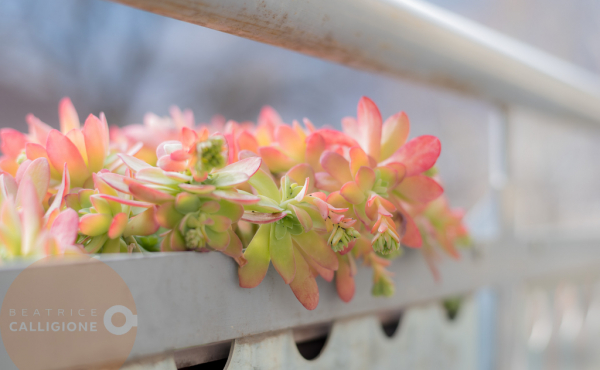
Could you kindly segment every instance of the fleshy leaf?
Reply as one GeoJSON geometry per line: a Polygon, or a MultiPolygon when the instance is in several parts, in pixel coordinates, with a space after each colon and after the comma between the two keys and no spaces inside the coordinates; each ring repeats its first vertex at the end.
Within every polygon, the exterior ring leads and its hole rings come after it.
{"type": "Polygon", "coordinates": [[[305,161],[309,164],[311,169],[314,169],[314,171],[321,171],[320,158],[322,154],[326,149],[326,145],[325,141],[322,136],[318,133],[314,133],[307,137],[306,142],[306,150],[305,161]]]}
{"type": "Polygon", "coordinates": [[[26,144],[27,140],[26,136],[22,133],[14,129],[10,128],[2,128],[0,131],[1,146],[0,148],[4,154],[10,157],[15,158],[19,155],[26,144]]]}
{"type": "Polygon", "coordinates": [[[180,213],[175,210],[174,202],[167,202],[160,205],[156,208],[156,212],[155,216],[157,221],[159,225],[165,228],[170,229],[174,228],[180,222],[183,217],[180,213]]]}
{"type": "Polygon", "coordinates": [[[295,254],[296,267],[296,271],[294,279],[290,284],[290,287],[297,298],[304,307],[309,310],[313,310],[317,307],[319,299],[319,293],[317,284],[308,264],[299,252],[295,254]]]}
{"type": "Polygon", "coordinates": [[[215,186],[218,188],[224,188],[231,187],[247,182],[249,178],[245,173],[239,172],[223,172],[211,174],[207,183],[215,186]]]}
{"type": "Polygon", "coordinates": [[[239,192],[234,189],[230,190],[216,190],[212,193],[221,198],[226,199],[233,202],[241,204],[251,204],[258,203],[261,198],[255,195],[247,193],[239,192]]]}
{"type": "Polygon", "coordinates": [[[56,239],[60,247],[70,246],[74,244],[76,240],[78,232],[78,228],[79,218],[77,212],[71,209],[66,209],[57,216],[52,224],[51,229],[51,233],[56,239]]]}
{"type": "Polygon", "coordinates": [[[80,129],[80,123],[78,115],[71,101],[67,96],[60,101],[59,106],[59,118],[61,131],[64,133],[71,131],[73,129],[80,129]]]}
{"type": "Polygon", "coordinates": [[[304,138],[299,135],[292,127],[285,125],[281,125],[276,128],[275,133],[275,140],[279,143],[280,150],[297,162],[301,162],[304,161],[305,147],[305,143],[304,138]]]}
{"type": "Polygon", "coordinates": [[[241,257],[243,254],[243,245],[239,238],[233,230],[229,229],[228,232],[230,239],[229,245],[224,249],[220,251],[227,255],[236,259],[241,257]]]}
{"type": "Polygon", "coordinates": [[[149,164],[139,159],[129,155],[121,153],[117,154],[125,164],[128,167],[132,170],[137,172],[138,171],[145,168],[151,168],[153,167],[149,164]]]}
{"type": "Polygon", "coordinates": [[[382,134],[382,119],[379,110],[373,101],[366,97],[362,97],[359,102],[357,113],[357,120],[359,131],[356,133],[361,136],[357,138],[370,156],[378,160],[380,156],[380,149],[382,134]]]}
{"type": "Polygon", "coordinates": [[[175,201],[175,208],[180,214],[185,214],[198,211],[200,207],[200,200],[197,195],[185,192],[177,194],[175,201]]]}
{"type": "Polygon", "coordinates": [[[420,174],[434,166],[441,152],[441,143],[437,137],[428,135],[423,135],[409,141],[391,156],[386,162],[398,162],[404,164],[406,167],[406,176],[412,176],[420,174]]]}
{"type": "Polygon", "coordinates": [[[93,236],[97,236],[106,233],[108,230],[112,221],[112,216],[105,214],[87,214],[80,218],[79,224],[79,228],[82,234],[93,236]]]}
{"type": "Polygon", "coordinates": [[[124,231],[123,232],[123,237],[134,236],[145,236],[154,234],[159,228],[159,225],[156,220],[155,215],[155,208],[149,208],[143,212],[131,218],[130,218],[124,231]]]}
{"type": "Polygon", "coordinates": [[[425,203],[431,202],[443,194],[443,187],[433,179],[424,175],[416,175],[405,178],[394,190],[394,192],[399,193],[402,198],[408,202],[425,203]]]}
{"type": "Polygon", "coordinates": [[[140,200],[151,203],[159,204],[167,202],[174,200],[173,196],[169,194],[156,189],[151,188],[135,182],[131,182],[129,186],[129,192],[140,200]]]}
{"type": "Polygon", "coordinates": [[[249,157],[240,160],[221,169],[215,171],[215,173],[230,172],[236,172],[243,173],[249,177],[252,177],[256,172],[260,168],[262,161],[260,157],[249,157]]]}
{"type": "Polygon", "coordinates": [[[241,219],[241,220],[253,223],[260,224],[267,224],[275,222],[284,218],[287,215],[284,213],[262,213],[251,211],[245,211],[241,219]]]}
{"type": "Polygon", "coordinates": [[[363,166],[358,171],[356,174],[355,181],[358,186],[362,192],[366,192],[371,190],[375,184],[376,178],[376,174],[371,168],[363,166]]]}
{"type": "Polygon", "coordinates": [[[82,187],[84,183],[91,175],[85,163],[83,158],[75,145],[65,136],[56,130],[52,130],[49,134],[46,146],[46,149],[49,160],[53,167],[62,173],[64,163],[66,163],[71,177],[71,183],[73,187],[82,187]]]}
{"type": "Polygon", "coordinates": [[[382,161],[389,157],[403,145],[404,145],[409,135],[410,125],[408,117],[403,111],[390,117],[384,122],[382,132],[381,151],[379,160],[382,161]]]}
{"type": "Polygon", "coordinates": [[[103,235],[96,236],[91,239],[89,243],[85,246],[85,250],[89,253],[94,254],[92,253],[97,253],[104,245],[104,244],[108,239],[108,235],[106,234],[101,234],[103,235]]]}
{"type": "Polygon", "coordinates": [[[240,205],[223,199],[218,201],[219,209],[213,214],[225,216],[233,222],[238,222],[244,213],[244,208],[240,205]]]}
{"type": "Polygon", "coordinates": [[[286,232],[281,239],[276,238],[274,230],[277,229],[272,226],[271,229],[270,242],[269,247],[271,260],[275,268],[281,276],[286,284],[291,283],[294,278],[296,269],[292,241],[290,233],[286,232]]]}
{"type": "Polygon", "coordinates": [[[245,288],[253,288],[259,285],[266,275],[270,262],[269,239],[270,241],[271,224],[267,224],[260,226],[244,253],[244,257],[247,261],[246,264],[238,269],[240,287],[245,288]]]}
{"type": "Polygon", "coordinates": [[[211,192],[217,188],[213,185],[201,185],[183,184],[179,184],[179,187],[184,190],[191,193],[198,194],[206,194],[211,192]]]}
{"type": "Polygon", "coordinates": [[[313,170],[307,163],[302,163],[295,166],[289,170],[286,174],[292,181],[298,184],[301,184],[305,182],[308,177],[310,186],[306,191],[311,193],[315,183],[315,174],[313,170]]]}
{"type": "Polygon", "coordinates": [[[86,120],[82,132],[84,137],[88,160],[88,166],[91,172],[97,172],[104,167],[104,161],[108,148],[104,147],[106,131],[103,127],[103,123],[98,118],[91,114],[86,120]]]}
{"type": "Polygon", "coordinates": [[[344,184],[340,190],[340,194],[349,202],[353,204],[360,204],[362,203],[367,199],[364,193],[354,181],[344,184]]]}
{"type": "Polygon", "coordinates": [[[353,180],[351,172],[350,173],[349,163],[344,157],[339,154],[335,152],[329,151],[325,151],[321,157],[320,162],[322,167],[334,178],[340,183],[345,183],[353,180]]]}
{"type": "MultiPolygon", "coordinates": [[[[30,181],[34,186],[36,190],[37,195],[40,200],[44,199],[48,190],[50,179],[50,170],[48,162],[45,158],[39,158],[32,161],[26,169],[23,175],[20,180],[20,182],[26,181],[30,181]]],[[[21,193],[21,189],[19,189],[17,193],[17,205],[21,204],[20,200],[22,196],[21,193]]]]}
{"type": "Polygon", "coordinates": [[[339,262],[339,268],[335,274],[336,282],[336,286],[339,297],[345,302],[350,302],[354,295],[355,291],[355,283],[349,259],[353,257],[350,255],[345,255],[341,256],[338,256],[339,262]]]}
{"type": "Polygon", "coordinates": [[[318,189],[323,190],[329,192],[338,191],[342,185],[334,178],[326,172],[316,172],[315,175],[315,185],[318,189]]]}
{"type": "Polygon", "coordinates": [[[332,270],[338,270],[338,261],[335,253],[327,244],[323,238],[318,235],[315,231],[310,231],[308,232],[293,236],[293,239],[302,250],[317,263],[323,267],[332,270]]]}
{"type": "Polygon", "coordinates": [[[208,237],[208,243],[212,248],[217,250],[221,250],[225,249],[228,245],[230,241],[230,237],[228,231],[218,232],[214,231],[210,228],[206,228],[206,232],[208,237]]]}
{"type": "Polygon", "coordinates": [[[130,199],[121,198],[121,197],[103,194],[99,194],[99,197],[104,199],[110,202],[110,201],[126,205],[135,207],[148,208],[154,206],[154,204],[130,199]]]}
{"type": "Polygon", "coordinates": [[[261,169],[259,169],[248,181],[251,186],[255,188],[258,193],[271,199],[278,203],[281,202],[281,196],[279,190],[272,177],[261,169]]]}
{"type": "Polygon", "coordinates": [[[108,235],[110,239],[114,239],[120,237],[123,233],[127,225],[128,218],[127,214],[123,213],[117,213],[113,218],[108,231],[108,235]]]}
{"type": "Polygon", "coordinates": [[[293,160],[284,154],[278,149],[274,147],[267,146],[259,148],[259,152],[260,156],[267,165],[271,171],[275,173],[284,172],[288,170],[294,166],[297,162],[293,160]]]}
{"type": "Polygon", "coordinates": [[[355,176],[359,169],[363,166],[370,167],[370,163],[369,158],[362,148],[358,147],[354,147],[349,150],[351,172],[352,176],[355,176]]]}
{"type": "Polygon", "coordinates": [[[245,150],[250,151],[254,153],[258,153],[258,150],[259,146],[257,141],[255,137],[251,134],[246,131],[242,131],[239,136],[238,135],[237,141],[239,148],[240,151],[245,150]]]}
{"type": "Polygon", "coordinates": [[[308,213],[303,209],[295,206],[294,205],[290,205],[290,206],[293,210],[301,224],[305,232],[306,231],[307,232],[311,230],[313,225],[312,219],[308,213]]]}

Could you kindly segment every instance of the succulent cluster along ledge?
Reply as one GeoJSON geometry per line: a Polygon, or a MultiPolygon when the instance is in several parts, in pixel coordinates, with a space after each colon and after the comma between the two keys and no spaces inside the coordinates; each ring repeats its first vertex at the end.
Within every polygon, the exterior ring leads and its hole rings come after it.
{"type": "Polygon", "coordinates": [[[468,234],[462,223],[462,211],[450,209],[434,166],[442,148],[437,137],[425,135],[408,140],[409,120],[403,111],[383,121],[377,106],[365,96],[358,103],[357,116],[342,119],[343,132],[328,128],[316,129],[308,119],[287,125],[271,107],[263,108],[256,123],[227,121],[217,116],[208,124],[196,124],[191,111],[172,108],[170,118],[147,114],[143,124],[109,127],[105,115],[89,115],[81,129],[79,116],[67,97],[59,103],[60,130],[53,129],[31,114],[26,117],[30,133],[24,134],[10,128],[0,129],[2,156],[0,160],[0,259],[5,260],[22,257],[71,253],[149,253],[159,251],[217,251],[231,257],[237,263],[240,287],[251,288],[261,283],[271,263],[305,308],[314,309],[320,300],[316,277],[335,282],[340,299],[347,302],[353,298],[357,260],[373,269],[372,295],[391,296],[395,288],[386,267],[402,253],[402,246],[420,249],[437,279],[436,262],[443,253],[459,259],[458,246],[468,245],[468,234]]]}

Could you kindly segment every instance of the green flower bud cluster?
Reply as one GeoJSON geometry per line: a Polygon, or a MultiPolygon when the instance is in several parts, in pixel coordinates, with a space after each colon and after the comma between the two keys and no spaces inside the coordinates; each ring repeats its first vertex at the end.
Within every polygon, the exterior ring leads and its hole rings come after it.
{"type": "Polygon", "coordinates": [[[189,228],[185,234],[185,241],[187,249],[195,250],[207,247],[206,246],[206,238],[201,229],[199,228],[189,228]]]}
{"type": "Polygon", "coordinates": [[[344,228],[339,224],[335,224],[328,240],[328,245],[330,245],[334,252],[339,252],[343,250],[347,247],[350,242],[360,237],[360,233],[352,227],[344,228]]]}
{"type": "Polygon", "coordinates": [[[390,232],[385,232],[377,237],[373,242],[372,247],[374,251],[382,255],[387,255],[400,249],[400,244],[395,238],[390,235],[390,232]]]}
{"type": "Polygon", "coordinates": [[[375,280],[372,288],[372,292],[371,292],[373,296],[381,296],[388,297],[393,296],[395,288],[394,284],[388,276],[383,275],[379,275],[377,279],[375,280]]]}
{"type": "Polygon", "coordinates": [[[184,220],[184,225],[183,232],[185,240],[186,248],[192,250],[198,250],[207,247],[207,237],[205,227],[208,218],[207,214],[201,211],[197,211],[188,214],[184,220]]]}
{"type": "Polygon", "coordinates": [[[219,168],[223,167],[227,164],[227,160],[225,157],[224,149],[225,143],[224,138],[219,136],[214,136],[202,142],[198,143],[196,148],[199,160],[196,164],[197,169],[199,172],[206,171],[208,172],[215,168],[219,168]]]}

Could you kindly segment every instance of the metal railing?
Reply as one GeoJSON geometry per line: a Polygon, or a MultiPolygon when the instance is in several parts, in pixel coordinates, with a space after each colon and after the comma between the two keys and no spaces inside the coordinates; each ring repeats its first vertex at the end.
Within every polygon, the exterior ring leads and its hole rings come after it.
{"type": "MultiPolygon", "coordinates": [[[[114,0],[137,8],[354,67],[426,82],[440,87],[478,96],[500,105],[503,111],[512,105],[526,105],[548,112],[557,112],[585,121],[600,122],[600,78],[579,68],[468,20],[423,2],[412,0],[293,0],[114,0]]],[[[524,283],[562,274],[592,274],[600,265],[600,250],[592,243],[581,242],[573,244],[569,249],[555,248],[551,241],[543,241],[545,248],[531,250],[526,243],[515,238],[510,226],[510,216],[500,207],[499,219],[506,220],[501,238],[472,253],[466,253],[460,262],[449,262],[441,265],[442,282],[434,282],[420,255],[413,252],[391,265],[398,282],[395,296],[389,299],[373,298],[369,292],[371,277],[368,272],[358,269],[356,296],[350,305],[339,300],[332,285],[319,284],[321,300],[316,310],[306,312],[272,269],[260,286],[251,290],[239,288],[235,266],[227,258],[215,253],[208,254],[182,253],[103,258],[127,283],[135,300],[140,324],[131,360],[203,345],[185,354],[187,363],[200,363],[214,358],[212,351],[223,357],[229,347],[220,345],[239,338],[290,328],[323,324],[342,318],[376,312],[387,312],[452,295],[467,293],[487,285],[498,284],[503,294],[510,295],[524,283]]],[[[500,139],[494,147],[496,164],[491,168],[490,182],[498,198],[511,202],[505,193],[507,178],[502,158],[506,153],[506,143],[500,139]]],[[[498,368],[511,368],[512,333],[500,330],[498,368]]],[[[514,322],[513,300],[505,300],[499,304],[498,323],[505,326],[514,322]]],[[[0,294],[4,294],[21,269],[16,267],[0,270],[0,294]]],[[[508,115],[493,124],[497,133],[507,128],[508,115]]],[[[10,360],[4,351],[0,355],[0,368],[9,368],[10,360]]]]}

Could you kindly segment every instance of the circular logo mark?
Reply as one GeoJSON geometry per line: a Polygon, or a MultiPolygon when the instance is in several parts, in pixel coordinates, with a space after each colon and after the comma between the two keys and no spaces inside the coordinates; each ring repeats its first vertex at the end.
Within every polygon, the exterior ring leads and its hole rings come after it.
{"type": "Polygon", "coordinates": [[[124,281],[114,270],[104,263],[88,256],[71,257],[48,257],[31,264],[16,277],[4,297],[0,311],[0,331],[5,348],[16,366],[22,370],[80,368],[101,367],[105,369],[119,369],[127,359],[135,341],[138,321],[135,304],[130,291],[124,281]]]}

